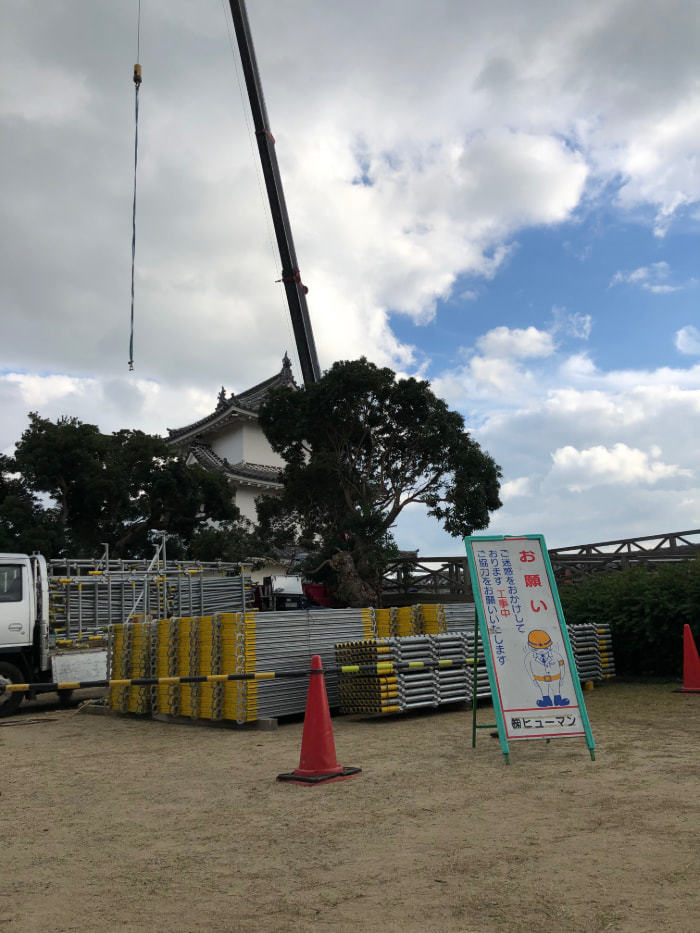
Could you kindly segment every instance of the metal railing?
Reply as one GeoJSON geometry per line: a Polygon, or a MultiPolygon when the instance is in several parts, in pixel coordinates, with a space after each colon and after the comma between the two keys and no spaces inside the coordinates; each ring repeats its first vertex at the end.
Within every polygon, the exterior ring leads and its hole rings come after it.
{"type": "MultiPolygon", "coordinates": [[[[593,572],[622,570],[642,563],[653,566],[695,558],[700,552],[700,528],[688,531],[683,531],[621,539],[550,549],[549,554],[555,576],[559,580],[577,580],[593,572]]],[[[442,602],[469,602],[473,599],[466,556],[454,556],[440,557],[404,557],[394,560],[388,567],[383,581],[382,598],[385,606],[432,599],[442,602]]]]}

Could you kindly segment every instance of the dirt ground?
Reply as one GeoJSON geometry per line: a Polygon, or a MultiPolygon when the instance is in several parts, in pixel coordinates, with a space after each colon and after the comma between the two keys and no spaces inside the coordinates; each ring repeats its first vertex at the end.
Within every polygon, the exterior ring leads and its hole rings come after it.
{"type": "MultiPolygon", "coordinates": [[[[598,756],[592,763],[583,739],[511,743],[511,764],[506,767],[497,742],[481,729],[475,750],[471,748],[471,712],[465,708],[381,720],[333,719],[339,763],[362,767],[364,774],[344,782],[309,788],[276,783],[275,776],[298,766],[302,721],[283,724],[275,731],[216,729],[60,709],[45,697],[0,727],[0,831],[4,846],[0,902],[0,928],[21,931],[345,931],[582,931],[697,933],[700,914],[700,696],[672,693],[673,684],[609,683],[586,695],[598,756]]],[[[479,719],[489,722],[493,711],[486,706],[479,719]]]]}

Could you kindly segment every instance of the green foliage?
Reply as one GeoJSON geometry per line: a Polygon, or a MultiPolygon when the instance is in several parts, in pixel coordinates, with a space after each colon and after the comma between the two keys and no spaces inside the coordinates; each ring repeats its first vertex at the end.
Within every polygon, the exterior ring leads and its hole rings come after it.
{"type": "Polygon", "coordinates": [[[208,526],[197,529],[190,539],[188,553],[192,559],[206,561],[246,562],[256,557],[263,557],[268,553],[265,544],[260,540],[256,530],[251,523],[242,519],[235,522],[222,522],[216,527],[208,526]]]}
{"type": "Polygon", "coordinates": [[[114,556],[150,556],[154,533],[163,532],[172,537],[167,549],[171,556],[188,556],[191,538],[206,529],[212,521],[228,522],[232,530],[239,517],[225,478],[196,466],[189,468],[173,454],[162,438],[138,431],[122,430],[107,436],[94,425],[84,424],[75,418],[63,417],[54,423],[31,412],[30,423],[18,443],[14,460],[3,463],[0,505],[3,521],[3,549],[39,550],[48,555],[92,556],[100,553],[107,542],[114,556]],[[37,495],[51,501],[41,507],[37,495]],[[9,471],[14,469],[20,477],[13,477],[9,471]]]}
{"type": "Polygon", "coordinates": [[[60,553],[64,543],[63,529],[58,510],[51,508],[42,508],[34,494],[29,490],[22,478],[16,472],[16,463],[10,458],[0,454],[0,551],[23,553],[30,553],[50,549],[49,553],[60,553]]]}
{"type": "Polygon", "coordinates": [[[397,551],[390,530],[404,507],[419,502],[453,535],[462,537],[488,525],[489,513],[499,507],[499,468],[464,429],[464,419],[433,394],[426,381],[396,378],[394,371],[360,360],[335,363],[319,382],[299,390],[280,388],[269,394],[260,412],[260,422],[272,447],[285,461],[283,498],[261,502],[259,510],[261,525],[279,542],[294,540],[302,546],[321,548],[321,556],[328,558],[341,549],[350,553],[361,579],[377,588],[388,559],[397,551]]]}
{"type": "Polygon", "coordinates": [[[612,632],[616,672],[626,676],[682,676],[683,625],[690,624],[696,643],[700,642],[700,560],[661,565],[653,570],[643,565],[620,572],[593,574],[583,582],[559,587],[566,623],[600,622],[609,624],[612,632]]]}

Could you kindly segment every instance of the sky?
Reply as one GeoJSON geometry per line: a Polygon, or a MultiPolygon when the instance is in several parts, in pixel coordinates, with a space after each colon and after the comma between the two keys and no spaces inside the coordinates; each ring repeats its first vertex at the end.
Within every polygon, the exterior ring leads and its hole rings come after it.
{"type": "MultiPolygon", "coordinates": [[[[354,0],[248,0],[250,22],[321,366],[361,356],[422,379],[464,417],[469,432],[503,469],[502,508],[493,514],[488,534],[543,533],[550,548],[700,527],[700,6],[691,0],[354,0]]],[[[0,1],[1,258],[0,452],[11,453],[33,410],[45,417],[75,416],[108,432],[128,427],[162,434],[212,412],[220,386],[239,392],[277,372],[287,350],[301,380],[272,228],[226,0],[141,0],[139,127],[135,296],[134,372],[128,371],[134,140],[133,66],[137,52],[138,0],[0,1]]],[[[415,505],[404,512],[395,531],[399,546],[430,555],[463,553],[463,546],[415,505]]]]}

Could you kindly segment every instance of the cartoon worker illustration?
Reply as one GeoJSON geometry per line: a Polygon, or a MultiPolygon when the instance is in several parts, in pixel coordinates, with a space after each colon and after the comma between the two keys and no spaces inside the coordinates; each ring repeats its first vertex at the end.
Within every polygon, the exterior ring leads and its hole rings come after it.
{"type": "Polygon", "coordinates": [[[566,670],[565,663],[560,653],[554,647],[550,635],[544,630],[536,629],[529,632],[524,662],[526,669],[532,678],[541,695],[536,702],[538,707],[561,707],[569,705],[570,700],[562,696],[562,685],[566,670]]]}

